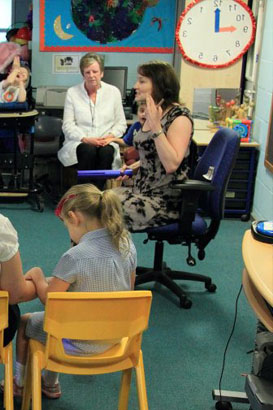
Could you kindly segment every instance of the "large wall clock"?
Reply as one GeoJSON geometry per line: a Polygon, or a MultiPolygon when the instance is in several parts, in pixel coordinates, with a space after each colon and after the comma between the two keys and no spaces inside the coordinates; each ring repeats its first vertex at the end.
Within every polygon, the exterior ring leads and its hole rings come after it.
{"type": "Polygon", "coordinates": [[[176,30],[176,39],[179,47],[184,58],[191,63],[202,67],[213,68],[219,68],[226,67],[232,64],[242,57],[254,41],[255,36],[256,24],[255,19],[251,10],[242,0],[193,0],[186,8],[181,15],[176,30]]]}

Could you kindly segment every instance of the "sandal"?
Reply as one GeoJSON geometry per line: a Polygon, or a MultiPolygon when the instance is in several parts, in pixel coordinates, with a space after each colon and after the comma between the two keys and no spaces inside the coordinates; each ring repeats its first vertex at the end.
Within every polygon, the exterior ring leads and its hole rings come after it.
{"type": "MultiPolygon", "coordinates": [[[[22,397],[23,395],[23,386],[21,387],[17,385],[15,381],[15,376],[13,379],[13,396],[16,397],[22,397]]],[[[4,381],[3,379],[0,383],[0,389],[3,394],[4,394],[4,381]]]]}
{"type": "Polygon", "coordinates": [[[43,394],[48,398],[51,399],[56,399],[60,398],[61,394],[61,389],[60,384],[59,382],[52,386],[49,386],[45,384],[43,377],[42,378],[41,389],[43,394]]]}

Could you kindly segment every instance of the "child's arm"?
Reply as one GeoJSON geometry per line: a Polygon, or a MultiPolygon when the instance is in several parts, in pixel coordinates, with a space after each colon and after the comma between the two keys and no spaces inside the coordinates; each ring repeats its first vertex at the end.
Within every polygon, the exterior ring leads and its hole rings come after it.
{"type": "Polygon", "coordinates": [[[1,263],[0,288],[9,292],[9,303],[12,304],[29,301],[37,297],[36,293],[36,289],[34,285],[31,281],[27,281],[23,275],[23,271],[21,259],[19,251],[17,251],[15,255],[9,260],[1,263]]]}
{"type": "Polygon", "coordinates": [[[45,304],[48,292],[63,292],[67,291],[70,285],[70,283],[64,281],[56,277],[51,278],[49,282],[45,276],[44,277],[43,271],[39,268],[34,268],[27,272],[26,276],[28,280],[31,280],[34,284],[36,288],[37,294],[40,300],[43,304],[45,304]]]}
{"type": "Polygon", "coordinates": [[[16,80],[16,78],[19,72],[19,69],[17,68],[12,71],[11,72],[5,80],[3,80],[2,84],[2,88],[4,89],[8,87],[9,85],[13,85],[16,80]]]}
{"type": "Polygon", "coordinates": [[[112,142],[117,143],[119,146],[124,147],[128,147],[128,145],[124,142],[123,138],[111,137],[112,136],[103,138],[104,144],[105,145],[107,145],[112,142]]]}
{"type": "Polygon", "coordinates": [[[26,91],[24,83],[21,79],[19,82],[19,91],[17,99],[18,102],[25,102],[26,100],[26,91]]]}

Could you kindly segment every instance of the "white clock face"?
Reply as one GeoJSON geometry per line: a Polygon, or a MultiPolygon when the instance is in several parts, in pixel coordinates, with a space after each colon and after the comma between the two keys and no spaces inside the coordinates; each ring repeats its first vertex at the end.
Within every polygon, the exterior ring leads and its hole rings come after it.
{"type": "Polygon", "coordinates": [[[246,4],[239,0],[196,0],[188,6],[182,14],[179,21],[176,32],[176,38],[181,51],[185,59],[192,63],[200,66],[216,68],[224,67],[234,63],[246,52],[254,40],[256,24],[253,14],[246,4]]]}

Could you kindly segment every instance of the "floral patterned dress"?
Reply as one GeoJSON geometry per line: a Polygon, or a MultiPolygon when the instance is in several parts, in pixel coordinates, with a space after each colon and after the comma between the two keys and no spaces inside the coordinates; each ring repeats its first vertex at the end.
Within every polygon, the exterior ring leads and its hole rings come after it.
{"type": "MultiPolygon", "coordinates": [[[[177,198],[179,191],[172,189],[170,185],[172,181],[182,181],[187,178],[189,149],[179,168],[173,174],[167,174],[158,156],[154,140],[151,135],[151,131],[145,131],[140,130],[134,138],[134,146],[138,150],[140,159],[140,167],[134,179],[134,183],[132,188],[124,188],[122,187],[115,189],[121,200],[123,206],[125,221],[128,229],[132,232],[166,224],[173,220],[178,220],[179,206],[177,202],[177,198]]],[[[176,104],[162,117],[161,124],[165,134],[169,127],[176,118],[180,116],[187,116],[193,124],[189,110],[176,104]]],[[[183,137],[183,130],[181,130],[181,140],[183,137]]]]}

